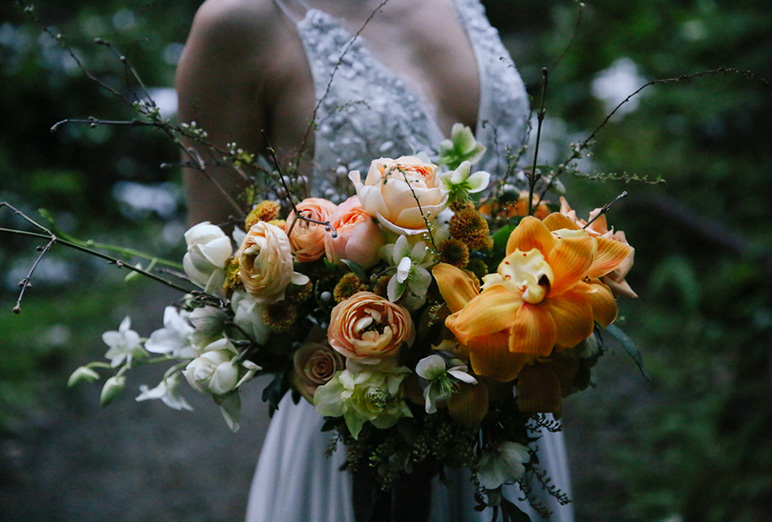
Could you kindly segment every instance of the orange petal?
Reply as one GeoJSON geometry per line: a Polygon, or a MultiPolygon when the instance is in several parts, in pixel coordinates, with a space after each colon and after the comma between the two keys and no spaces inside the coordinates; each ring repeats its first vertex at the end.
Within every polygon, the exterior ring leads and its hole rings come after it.
{"type": "Polygon", "coordinates": [[[562,229],[579,230],[580,228],[575,222],[559,212],[554,212],[546,217],[543,221],[548,230],[553,231],[562,229]]]}
{"type": "Polygon", "coordinates": [[[501,382],[508,382],[515,379],[525,364],[533,360],[534,355],[519,353],[511,353],[507,348],[508,335],[505,331],[498,334],[477,338],[470,347],[470,363],[475,373],[479,375],[486,376],[501,382]]]}
{"type": "Polygon", "coordinates": [[[613,294],[608,286],[598,282],[590,283],[591,290],[586,295],[592,307],[594,321],[598,323],[604,328],[613,323],[617,316],[618,310],[617,304],[613,294]]]}
{"type": "Polygon", "coordinates": [[[612,271],[626,261],[633,250],[629,245],[607,238],[599,237],[595,239],[597,246],[597,250],[592,263],[587,273],[588,276],[593,278],[597,277],[601,277],[612,271]]]}
{"type": "Polygon", "coordinates": [[[551,316],[543,306],[524,303],[520,308],[510,331],[508,346],[510,352],[531,354],[537,356],[546,356],[550,354],[555,344],[557,336],[555,323],[551,316]]]}
{"type": "Polygon", "coordinates": [[[478,286],[469,274],[454,266],[444,263],[439,263],[433,268],[432,273],[438,285],[441,294],[451,312],[456,312],[462,309],[470,301],[479,294],[478,286]]]}
{"type": "Polygon", "coordinates": [[[523,252],[527,252],[536,247],[546,258],[554,246],[557,240],[551,233],[544,223],[536,218],[528,216],[523,218],[516,228],[512,232],[509,237],[506,248],[506,255],[509,255],[517,249],[523,252]]]}
{"type": "Polygon", "coordinates": [[[517,391],[518,408],[524,412],[535,413],[558,413],[562,405],[562,398],[560,382],[557,376],[549,364],[537,364],[524,367],[518,376],[517,391]]]}
{"type": "Polygon", "coordinates": [[[462,344],[468,345],[469,339],[498,332],[509,328],[515,319],[517,311],[522,302],[516,294],[501,285],[497,285],[490,288],[467,303],[463,309],[447,318],[445,324],[462,344]]]}
{"type": "Polygon", "coordinates": [[[554,277],[548,295],[552,296],[560,294],[572,287],[583,278],[592,264],[596,247],[595,240],[587,235],[582,237],[570,237],[559,240],[556,246],[550,254],[547,260],[553,271],[554,277]]]}
{"type": "Polygon", "coordinates": [[[592,334],[594,325],[593,316],[594,311],[586,294],[574,291],[568,291],[555,298],[548,298],[542,304],[554,320],[557,334],[555,344],[565,348],[572,347],[578,344],[592,334]]]}

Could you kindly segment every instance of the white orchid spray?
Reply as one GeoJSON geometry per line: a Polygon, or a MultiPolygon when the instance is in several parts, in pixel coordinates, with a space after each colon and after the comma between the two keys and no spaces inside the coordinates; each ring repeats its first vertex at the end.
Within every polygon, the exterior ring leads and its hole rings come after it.
{"type": "Polygon", "coordinates": [[[427,268],[434,264],[434,256],[423,241],[416,242],[411,248],[406,236],[400,236],[395,243],[384,245],[381,249],[381,257],[397,269],[389,282],[387,288],[387,296],[390,302],[396,302],[402,299],[401,303],[410,310],[414,310],[420,307],[426,301],[426,294],[433,278],[427,268]]]}

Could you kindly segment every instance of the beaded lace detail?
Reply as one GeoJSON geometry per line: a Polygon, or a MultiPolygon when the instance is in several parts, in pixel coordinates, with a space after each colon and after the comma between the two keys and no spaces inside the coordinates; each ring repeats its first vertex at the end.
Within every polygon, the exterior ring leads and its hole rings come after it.
{"type": "MultiPolygon", "coordinates": [[[[313,189],[316,195],[336,199],[352,190],[346,174],[351,170],[367,170],[372,159],[424,152],[436,158],[438,144],[444,137],[433,114],[433,107],[427,103],[404,81],[374,57],[360,38],[356,38],[335,18],[318,9],[308,9],[304,17],[296,24],[306,52],[314,81],[317,103],[321,100],[316,117],[313,189]]],[[[501,176],[506,166],[505,151],[506,146],[517,148],[522,144],[528,112],[527,97],[523,83],[495,29],[491,27],[478,0],[455,0],[458,15],[474,49],[480,74],[481,96],[476,137],[489,148],[477,168],[491,172],[496,177],[501,176]]]]}

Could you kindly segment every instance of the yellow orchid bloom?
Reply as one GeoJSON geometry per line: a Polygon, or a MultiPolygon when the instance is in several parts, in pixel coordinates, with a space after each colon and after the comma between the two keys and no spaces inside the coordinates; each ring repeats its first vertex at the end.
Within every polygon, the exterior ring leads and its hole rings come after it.
{"type": "Polygon", "coordinates": [[[470,362],[475,373],[506,382],[515,379],[524,365],[551,354],[554,348],[561,350],[574,346],[591,335],[595,321],[605,327],[616,318],[617,308],[612,293],[597,279],[613,270],[627,258],[631,247],[614,241],[592,237],[565,216],[554,213],[541,221],[533,217],[525,217],[511,234],[507,243],[506,254],[496,273],[485,276],[482,291],[478,293],[467,274],[451,265],[438,264],[433,271],[441,293],[452,313],[444,322],[461,344],[470,348],[470,362]]]}

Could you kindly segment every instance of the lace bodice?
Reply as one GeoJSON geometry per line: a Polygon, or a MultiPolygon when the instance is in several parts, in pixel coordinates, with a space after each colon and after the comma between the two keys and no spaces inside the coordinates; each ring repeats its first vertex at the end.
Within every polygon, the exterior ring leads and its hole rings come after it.
{"type": "MultiPolygon", "coordinates": [[[[441,140],[445,138],[437,123],[432,106],[424,101],[407,83],[376,59],[362,39],[356,37],[335,18],[323,11],[309,8],[296,25],[307,55],[314,83],[316,99],[319,106],[316,118],[314,165],[314,191],[317,195],[333,198],[350,190],[346,176],[349,170],[367,169],[371,160],[380,157],[396,157],[423,151],[433,157],[441,140]]],[[[454,0],[459,19],[470,40],[476,57],[480,79],[480,100],[476,138],[489,148],[477,168],[500,176],[506,166],[505,151],[506,146],[517,148],[522,144],[528,112],[527,96],[523,83],[496,31],[489,23],[479,0],[454,0]]]]}

